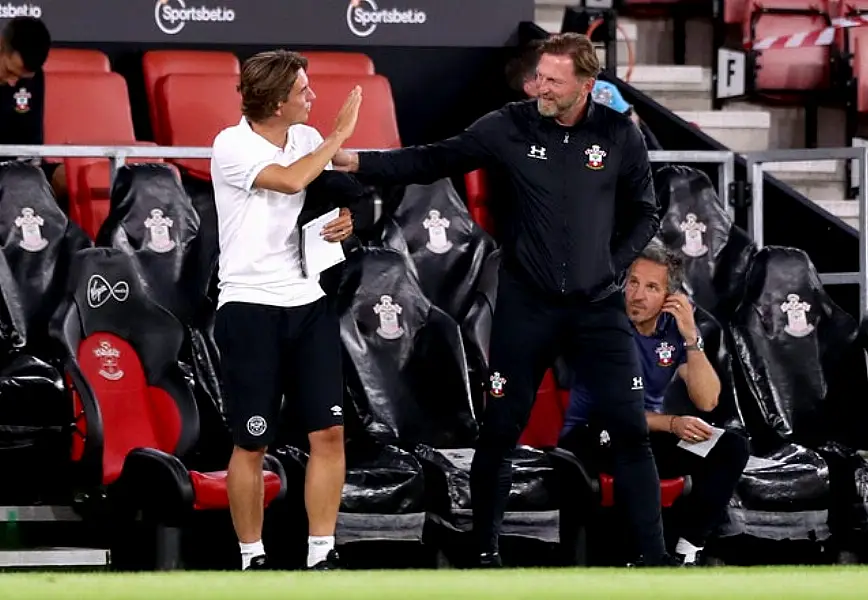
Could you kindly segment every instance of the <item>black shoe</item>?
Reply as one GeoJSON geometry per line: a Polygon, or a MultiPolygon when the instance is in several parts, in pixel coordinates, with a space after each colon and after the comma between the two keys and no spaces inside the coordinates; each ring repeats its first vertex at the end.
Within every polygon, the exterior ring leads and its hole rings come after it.
{"type": "Polygon", "coordinates": [[[253,570],[269,570],[269,567],[266,555],[257,555],[251,559],[249,566],[244,571],[253,570]]]}
{"type": "Polygon", "coordinates": [[[340,558],[336,550],[330,550],[325,559],[306,569],[310,571],[319,571],[338,570],[342,569],[342,565],[340,563],[340,558]]]}
{"type": "Polygon", "coordinates": [[[491,553],[481,553],[479,559],[479,568],[487,569],[490,568],[503,568],[501,557],[498,552],[493,552],[491,553]]]}
{"type": "Polygon", "coordinates": [[[640,568],[683,567],[684,564],[681,558],[669,554],[665,554],[658,559],[651,561],[647,561],[641,558],[633,563],[628,563],[626,567],[640,568]]]}

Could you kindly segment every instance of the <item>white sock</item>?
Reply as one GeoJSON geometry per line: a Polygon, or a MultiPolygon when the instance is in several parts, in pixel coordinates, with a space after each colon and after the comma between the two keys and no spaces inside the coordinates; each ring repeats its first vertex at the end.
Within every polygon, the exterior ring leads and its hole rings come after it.
{"type": "Polygon", "coordinates": [[[327,558],[328,553],[335,547],[335,536],[309,536],[308,541],[308,548],[307,567],[311,567],[327,558]]]}
{"type": "Polygon", "coordinates": [[[241,553],[242,565],[242,570],[247,569],[251,562],[252,558],[265,554],[264,546],[261,540],[253,543],[239,543],[241,553]]]}
{"type": "Polygon", "coordinates": [[[676,554],[684,555],[684,563],[695,563],[698,552],[702,551],[704,548],[695,546],[683,538],[679,538],[675,550],[676,554]]]}

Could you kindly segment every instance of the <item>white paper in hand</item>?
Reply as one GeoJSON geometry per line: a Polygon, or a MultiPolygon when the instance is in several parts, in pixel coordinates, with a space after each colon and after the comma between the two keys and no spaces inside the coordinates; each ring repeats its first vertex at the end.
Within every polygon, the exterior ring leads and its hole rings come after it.
{"type": "Polygon", "coordinates": [[[724,430],[716,427],[711,427],[712,431],[711,437],[707,440],[695,443],[691,443],[681,440],[677,446],[702,457],[706,457],[711,450],[716,444],[719,439],[724,432],[724,430]]]}
{"type": "Polygon", "coordinates": [[[306,277],[310,278],[345,260],[345,256],[340,242],[328,242],[321,235],[323,228],[329,223],[339,217],[340,209],[336,208],[327,213],[314,219],[302,226],[301,237],[301,248],[303,269],[306,277]]]}

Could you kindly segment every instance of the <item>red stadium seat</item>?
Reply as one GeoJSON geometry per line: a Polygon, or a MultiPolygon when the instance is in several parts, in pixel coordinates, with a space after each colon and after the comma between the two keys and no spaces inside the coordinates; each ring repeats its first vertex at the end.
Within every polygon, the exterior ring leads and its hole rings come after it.
{"type": "Polygon", "coordinates": [[[539,389],[527,424],[519,440],[519,445],[525,445],[540,449],[552,448],[556,446],[564,421],[569,395],[568,391],[558,389],[553,372],[550,368],[546,373],[539,389]]]}
{"type": "Polygon", "coordinates": [[[465,174],[465,184],[468,209],[474,221],[490,234],[494,236],[494,229],[493,220],[488,208],[489,192],[486,172],[480,168],[476,170],[465,174]]]}
{"type": "Polygon", "coordinates": [[[154,140],[160,145],[169,145],[167,131],[162,127],[166,119],[161,119],[158,110],[158,90],[162,79],[169,75],[192,74],[209,74],[232,75],[237,80],[240,70],[239,60],[233,53],[217,51],[171,50],[154,50],[145,53],[142,61],[145,89],[154,140]]]}
{"type": "Polygon", "coordinates": [[[851,37],[853,56],[852,66],[853,74],[856,80],[856,109],[859,114],[868,113],[868,29],[860,28],[853,31],[851,37]]]}
{"type": "MultiPolygon", "coordinates": [[[[237,124],[241,118],[240,97],[237,91],[237,76],[230,74],[179,74],[165,76],[157,92],[157,119],[165,135],[165,145],[210,147],[217,134],[226,127],[237,124]]],[[[204,180],[210,180],[210,161],[206,159],[178,159],[171,162],[184,169],[192,176],[204,180]]]]}
{"type": "Polygon", "coordinates": [[[112,69],[107,55],[98,50],[86,49],[52,48],[43,67],[44,73],[71,72],[90,72],[109,73],[112,69]]]}
{"type": "MultiPolygon", "coordinates": [[[[45,143],[51,145],[154,145],[148,142],[136,142],[126,83],[122,76],[116,73],[84,72],[46,72],[45,143]]],[[[108,160],[97,158],[69,158],[64,160],[69,197],[69,214],[93,239],[109,210],[110,169],[108,160]]],[[[161,162],[161,159],[136,159],[136,162],[161,162]]]]}
{"type": "Polygon", "coordinates": [[[375,75],[375,70],[374,64],[370,57],[363,53],[351,52],[306,51],[301,54],[308,59],[308,67],[305,71],[310,75],[375,75]]]}
{"type": "MultiPolygon", "coordinates": [[[[758,92],[798,92],[829,89],[831,84],[830,47],[817,47],[759,50],[755,86],[758,92]]],[[[751,45],[758,40],[775,36],[781,36],[821,29],[828,25],[833,13],[827,0],[750,0],[743,24],[744,41],[751,45]]]]}
{"type": "MultiPolygon", "coordinates": [[[[837,6],[837,14],[832,16],[845,17],[852,17],[868,13],[868,0],[841,0],[837,6]]],[[[854,32],[859,31],[861,27],[855,28],[845,28],[839,29],[836,33],[836,41],[840,49],[845,52],[854,52],[853,36],[854,32]]]]}
{"type": "Polygon", "coordinates": [[[401,144],[391,87],[388,80],[382,75],[310,75],[310,85],[317,97],[314,101],[308,124],[319,130],[323,135],[327,135],[332,131],[337,114],[354,86],[359,84],[363,90],[363,99],[359,117],[354,134],[345,144],[346,148],[385,149],[399,148],[401,144]]]}
{"type": "MultiPolygon", "coordinates": [[[[59,309],[61,324],[51,332],[66,350],[65,372],[72,385],[75,426],[73,437],[73,459],[77,467],[76,485],[81,488],[106,490],[109,502],[126,509],[118,513],[133,515],[140,511],[145,521],[157,524],[158,544],[165,553],[158,550],[157,568],[174,568],[180,563],[178,529],[187,526],[197,511],[229,510],[225,471],[200,472],[190,456],[200,434],[198,405],[178,361],[185,334],[183,325],[155,300],[139,278],[133,258],[122,250],[104,247],[84,250],[74,256],[72,276],[75,286],[59,309]]],[[[275,458],[265,458],[264,503],[266,507],[286,492],[286,479],[282,466],[275,458]]]]}

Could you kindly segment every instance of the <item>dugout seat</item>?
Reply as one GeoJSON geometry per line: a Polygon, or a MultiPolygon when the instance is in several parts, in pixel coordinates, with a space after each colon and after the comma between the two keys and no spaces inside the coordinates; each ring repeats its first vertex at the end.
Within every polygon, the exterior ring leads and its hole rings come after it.
{"type": "MultiPolygon", "coordinates": [[[[471,509],[467,473],[478,428],[467,373],[466,362],[459,325],[425,296],[405,257],[395,250],[371,247],[354,252],[338,301],[342,307],[341,334],[348,357],[344,368],[352,406],[364,425],[367,435],[381,444],[395,445],[414,454],[425,469],[426,502],[429,521],[453,532],[469,532],[471,509]]],[[[557,541],[557,504],[551,492],[553,473],[541,451],[517,448],[513,458],[515,480],[504,524],[504,534],[528,537],[552,543],[557,541]]]]}
{"type": "MultiPolygon", "coordinates": [[[[122,76],[116,73],[84,72],[46,72],[45,145],[107,145],[154,146],[153,142],[136,142],[127,87],[122,76]]],[[[111,176],[109,160],[100,158],[68,158],[63,160],[66,170],[70,218],[79,224],[92,239],[108,212],[111,176]]],[[[143,158],[133,162],[161,162],[161,159],[143,158]]]]}
{"type": "Polygon", "coordinates": [[[314,75],[375,75],[375,67],[371,58],[364,53],[354,52],[308,51],[300,52],[309,61],[306,71],[309,76],[314,75]]]}
{"type": "Polygon", "coordinates": [[[501,262],[501,249],[496,249],[487,256],[483,264],[471,299],[471,303],[461,324],[462,336],[467,359],[472,396],[477,413],[483,409],[485,396],[489,386],[488,373],[489,345],[493,316],[496,305],[498,274],[501,262]]]}
{"type": "Polygon", "coordinates": [[[168,75],[209,74],[233,76],[237,82],[240,72],[240,64],[238,59],[232,52],[187,50],[149,50],[143,54],[142,63],[145,91],[148,104],[150,121],[154,140],[161,145],[172,145],[169,132],[166,128],[166,115],[162,110],[159,91],[168,75]]]}
{"type": "Polygon", "coordinates": [[[730,322],[730,332],[734,342],[736,371],[741,388],[738,404],[756,456],[772,461],[750,469],[738,489],[738,502],[731,508],[732,522],[740,526],[735,532],[766,538],[815,539],[821,542],[830,536],[829,525],[839,516],[828,513],[840,490],[838,481],[852,482],[854,477],[852,466],[838,460],[836,456],[867,445],[864,423],[868,417],[868,377],[865,372],[865,356],[855,320],[828,297],[808,256],[802,250],[768,245],[756,254],[749,269],[744,296],[730,322]]]}
{"type": "Polygon", "coordinates": [[[676,165],[661,168],[655,175],[655,187],[663,212],[659,236],[664,245],[681,259],[689,293],[698,304],[725,322],[734,309],[744,284],[745,274],[751,257],[756,251],[756,246],[747,234],[734,224],[720,201],[712,183],[705,173],[692,167],[676,165]]]}
{"type": "MultiPolygon", "coordinates": [[[[172,74],[164,77],[156,95],[157,115],[167,145],[177,146],[210,147],[217,134],[226,127],[237,124],[241,118],[240,108],[241,104],[240,95],[237,90],[238,76],[230,74],[172,74]]],[[[171,162],[196,179],[210,181],[210,161],[206,159],[176,159],[171,162]]]]}
{"type": "Polygon", "coordinates": [[[388,79],[381,75],[341,74],[321,75],[310,75],[310,85],[317,98],[313,103],[308,124],[318,130],[324,137],[334,129],[334,121],[348,95],[356,84],[362,87],[364,100],[361,106],[357,125],[352,136],[343,146],[348,149],[393,149],[401,146],[392,91],[388,79]]]}
{"type": "Polygon", "coordinates": [[[86,49],[59,48],[55,47],[50,49],[47,60],[43,66],[43,72],[47,73],[68,72],[89,72],[108,73],[112,71],[108,55],[98,50],[86,49]]]}
{"type": "Polygon", "coordinates": [[[219,375],[219,354],[210,331],[215,311],[208,296],[211,284],[216,275],[218,249],[212,237],[203,231],[199,215],[180,182],[177,170],[172,166],[164,164],[125,165],[116,174],[111,197],[111,210],[97,236],[96,245],[116,248],[131,256],[137,273],[153,299],[180,320],[185,329],[185,340],[181,353],[181,362],[190,369],[201,422],[201,432],[196,449],[199,461],[209,456],[209,464],[225,465],[229,458],[226,450],[230,439],[224,417],[219,375]]]}
{"type": "MultiPolygon", "coordinates": [[[[197,512],[227,510],[226,471],[210,472],[197,471],[187,456],[200,434],[199,416],[193,394],[177,361],[185,333],[179,321],[153,300],[139,280],[133,258],[119,249],[91,248],[75,254],[69,294],[52,325],[52,331],[67,353],[65,368],[73,390],[75,432],[73,438],[73,458],[77,464],[76,488],[105,491],[116,514],[125,517],[117,525],[124,528],[137,513],[156,528],[158,544],[151,566],[164,570],[181,566],[180,533],[197,512]]],[[[266,507],[285,494],[286,481],[283,469],[277,460],[266,458],[265,501],[266,507]]]]}
{"type": "Polygon", "coordinates": [[[456,191],[450,179],[446,178],[428,185],[407,185],[402,200],[392,215],[406,241],[406,247],[413,262],[424,295],[437,306],[458,322],[462,322],[468,311],[486,258],[495,248],[494,242],[471,218],[466,207],[456,191]]]}
{"type": "Polygon", "coordinates": [[[89,246],[90,242],[78,226],[70,222],[58,205],[42,170],[27,163],[8,162],[0,164],[0,246],[13,281],[8,284],[4,292],[18,296],[17,306],[10,306],[13,316],[20,310],[18,331],[29,352],[46,359],[52,358],[47,337],[49,320],[60,303],[69,273],[71,255],[78,250],[89,246]]]}

